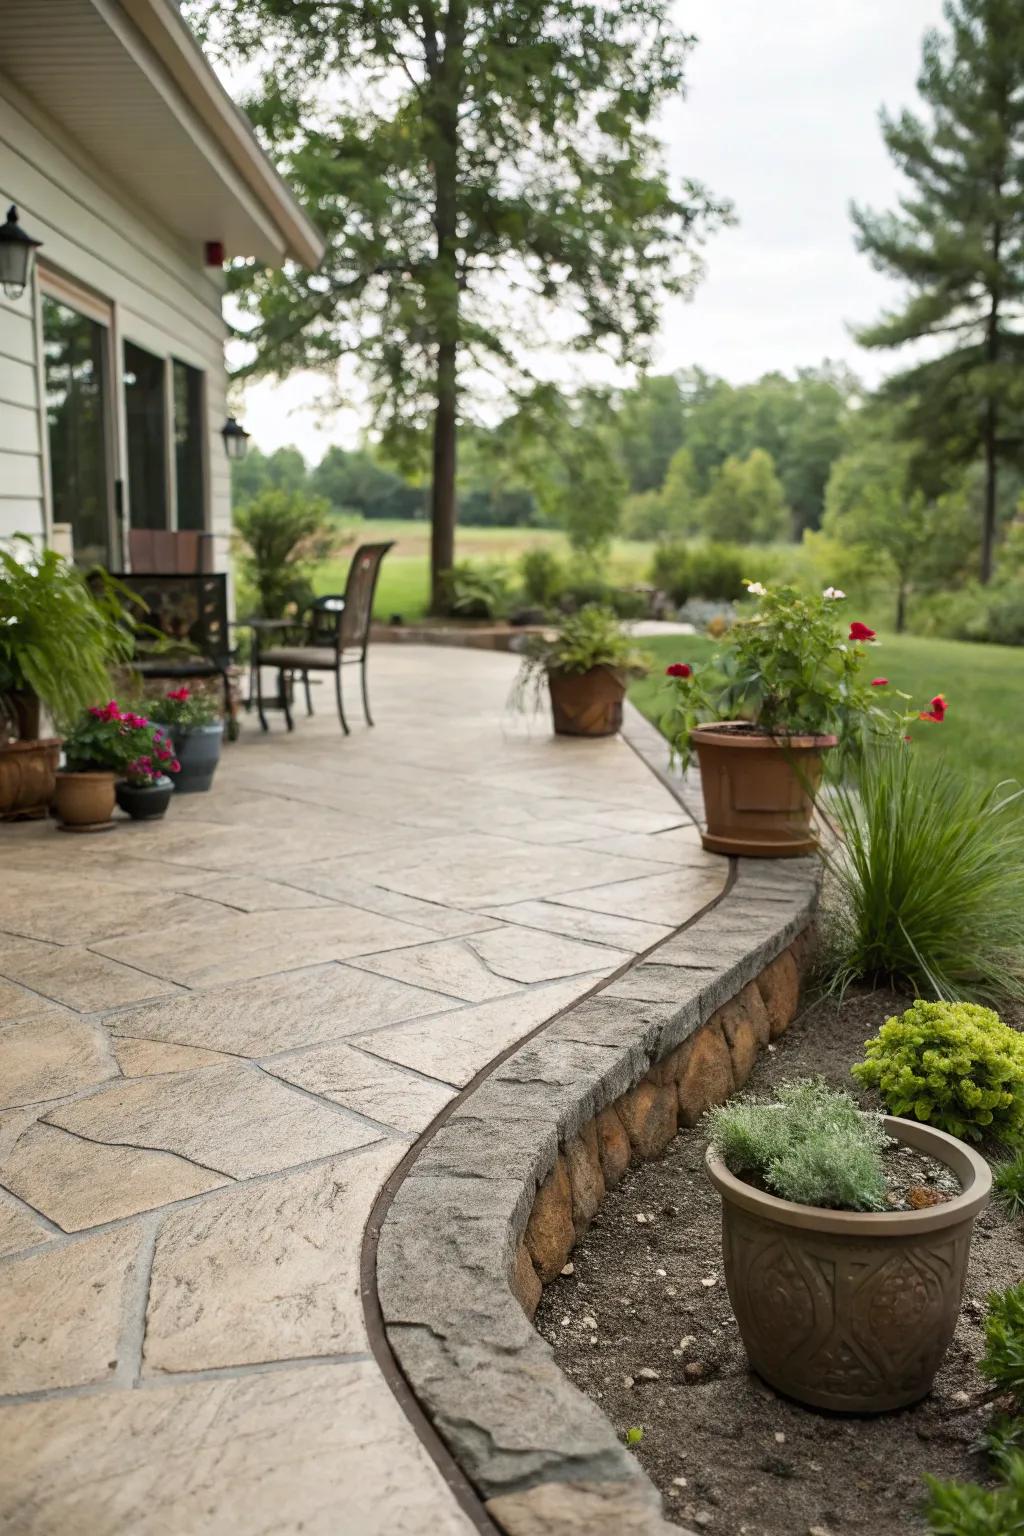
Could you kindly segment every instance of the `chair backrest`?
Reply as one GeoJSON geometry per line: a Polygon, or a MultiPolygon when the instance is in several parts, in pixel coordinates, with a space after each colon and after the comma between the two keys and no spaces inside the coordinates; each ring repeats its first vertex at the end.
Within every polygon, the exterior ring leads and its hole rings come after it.
{"type": "Polygon", "coordinates": [[[340,646],[362,646],[366,644],[370,627],[375,590],[381,564],[385,555],[393,546],[393,541],[384,543],[363,545],[356,549],[348,572],[339,636],[340,646]]]}
{"type": "Polygon", "coordinates": [[[197,575],[211,573],[213,569],[214,550],[213,535],[204,532],[191,530],[174,531],[170,530],[131,528],[128,533],[128,552],[132,573],[138,575],[163,574],[197,575]]]}
{"type": "Polygon", "coordinates": [[[158,631],[168,641],[177,642],[185,649],[193,648],[209,660],[226,666],[231,654],[228,620],[227,577],[224,573],[194,575],[175,573],[133,573],[111,573],[144,601],[148,610],[140,615],[143,624],[158,631]]]}

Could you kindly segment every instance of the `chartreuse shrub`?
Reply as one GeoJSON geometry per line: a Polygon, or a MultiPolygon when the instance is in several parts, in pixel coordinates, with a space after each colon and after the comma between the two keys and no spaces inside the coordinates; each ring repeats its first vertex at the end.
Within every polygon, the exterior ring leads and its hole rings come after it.
{"type": "Polygon", "coordinates": [[[740,1099],[711,1110],[707,1116],[709,1141],[733,1174],[754,1176],[772,1193],[800,1204],[849,1210],[878,1210],[884,1206],[885,1186],[881,1155],[887,1139],[878,1116],[862,1114],[849,1094],[831,1088],[820,1079],[796,1081],[780,1087],[774,1100],[740,1099]]]}
{"type": "Polygon", "coordinates": [[[858,765],[854,784],[835,788],[826,807],[838,823],[840,836],[826,854],[832,891],[826,923],[827,976],[830,990],[841,995],[851,983],[890,985],[928,997],[989,1002],[1024,996],[1024,788],[1002,785],[987,791],[961,779],[941,760],[925,760],[900,744],[869,751],[858,765]]]}
{"type": "Polygon", "coordinates": [[[962,1139],[996,1138],[1012,1143],[1024,1132],[1024,1036],[1003,1023],[994,1011],[974,1004],[917,1001],[900,1016],[887,1019],[876,1036],[865,1042],[866,1059],[852,1068],[854,1077],[865,1086],[877,1088],[890,1113],[923,1121],[962,1139]]]}
{"type": "Polygon", "coordinates": [[[1024,1283],[988,1296],[985,1330],[986,1348],[978,1367],[1002,1402],[1009,1404],[1009,1411],[1000,1412],[982,1435],[982,1442],[1004,1484],[994,1489],[985,1489],[973,1483],[942,1482],[929,1478],[928,1520],[933,1536],[1007,1536],[1024,1532],[1024,1391],[1024,1283]]]}

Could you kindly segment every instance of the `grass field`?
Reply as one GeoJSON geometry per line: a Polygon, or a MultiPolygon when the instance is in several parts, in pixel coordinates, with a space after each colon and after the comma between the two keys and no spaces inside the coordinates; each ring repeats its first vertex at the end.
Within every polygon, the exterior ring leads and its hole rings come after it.
{"type": "MultiPolygon", "coordinates": [[[[949,711],[942,725],[921,722],[910,731],[923,752],[947,754],[951,762],[989,784],[1010,778],[1024,782],[1024,649],[913,637],[883,637],[881,643],[872,647],[869,662],[872,675],[883,674],[923,709],[935,693],[945,693],[949,711]]],[[[656,659],[650,675],[634,684],[629,696],[655,724],[663,707],[663,668],[672,661],[702,662],[712,654],[716,643],[704,636],[659,638],[642,642],[656,659]]]]}
{"type": "MultiPolygon", "coordinates": [[[[381,569],[374,610],[376,618],[385,620],[398,613],[408,623],[426,612],[428,593],[430,527],[426,521],[380,520],[365,520],[355,531],[355,542],[395,541],[395,548],[389,552],[381,569]]],[[[567,559],[570,552],[565,535],[556,530],[521,528],[466,528],[458,528],[456,554],[458,560],[489,561],[513,567],[524,550],[539,546],[548,547],[567,559]]],[[[629,582],[645,579],[652,557],[651,544],[617,539],[612,546],[608,575],[629,582]]],[[[335,561],[325,563],[318,572],[316,586],[319,593],[343,591],[352,545],[335,561]]]]}

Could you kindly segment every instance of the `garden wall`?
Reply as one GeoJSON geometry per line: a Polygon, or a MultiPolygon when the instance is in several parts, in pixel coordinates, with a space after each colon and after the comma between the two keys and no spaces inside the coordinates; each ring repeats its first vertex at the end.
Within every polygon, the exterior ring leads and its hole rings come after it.
{"type": "Polygon", "coordinates": [[[565,1377],[530,1322],[545,1283],[557,1276],[576,1242],[631,1159],[657,1156],[678,1129],[743,1085],[760,1050],[787,1027],[796,1010],[800,971],[817,897],[816,861],[765,862],[737,860],[725,896],[611,984],[567,1010],[496,1065],[423,1144],[396,1192],[380,1232],[376,1280],[387,1339],[416,1398],[484,1502],[488,1527],[515,1536],[643,1536],[680,1531],[661,1517],[659,1496],[600,1410],[565,1377]]]}

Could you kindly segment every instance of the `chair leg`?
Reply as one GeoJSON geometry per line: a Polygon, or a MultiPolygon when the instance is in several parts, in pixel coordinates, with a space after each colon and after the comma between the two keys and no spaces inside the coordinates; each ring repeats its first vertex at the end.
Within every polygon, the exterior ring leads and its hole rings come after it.
{"type": "Polygon", "coordinates": [[[370,710],[369,704],[367,680],[367,651],[364,646],[360,664],[361,676],[361,686],[365,720],[368,725],[372,727],[374,723],[370,710]]]}
{"type": "Polygon", "coordinates": [[[278,688],[280,705],[284,713],[288,732],[294,731],[294,724],[288,701],[288,681],[285,672],[282,668],[278,673],[278,688]]]}
{"type": "Polygon", "coordinates": [[[342,671],[340,662],[335,671],[336,685],[336,691],[338,710],[340,721],[345,735],[350,734],[350,729],[347,722],[344,710],[342,687],[342,671]]]}
{"type": "Polygon", "coordinates": [[[253,674],[255,683],[256,705],[261,728],[266,733],[269,728],[264,709],[262,690],[262,669],[257,655],[255,662],[253,674]]]}
{"type": "Polygon", "coordinates": [[[311,694],[309,675],[308,671],[303,672],[303,679],[306,703],[307,716],[312,717],[314,712],[311,694]]]}

